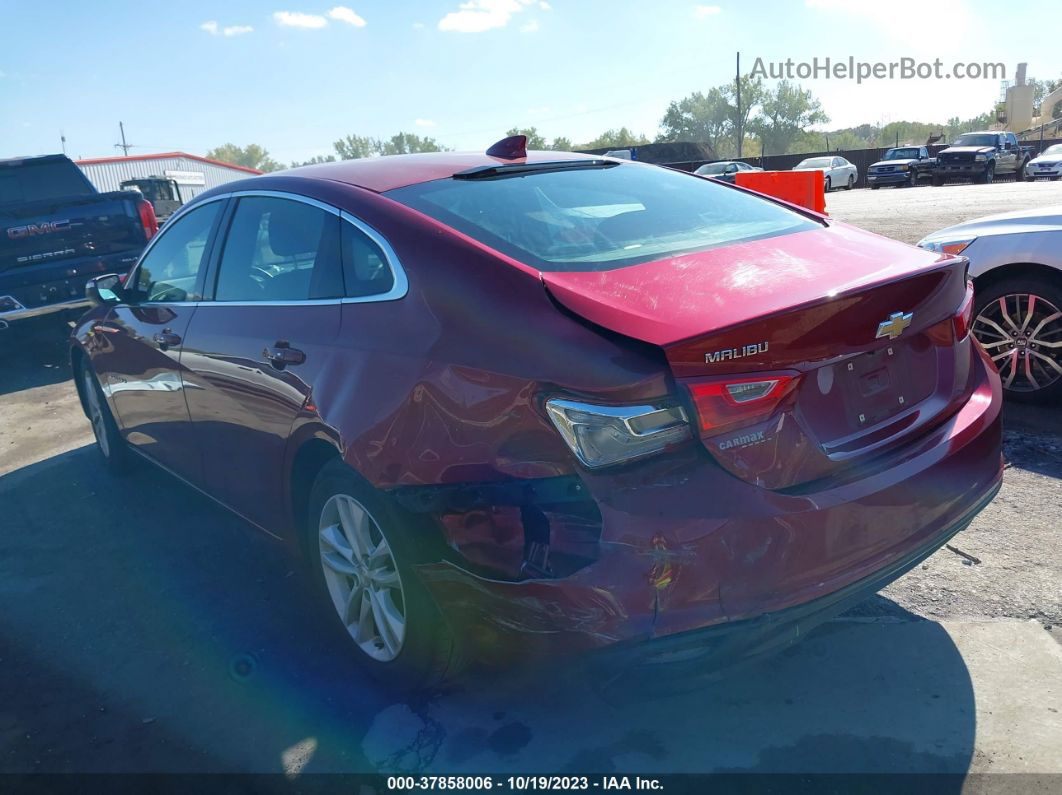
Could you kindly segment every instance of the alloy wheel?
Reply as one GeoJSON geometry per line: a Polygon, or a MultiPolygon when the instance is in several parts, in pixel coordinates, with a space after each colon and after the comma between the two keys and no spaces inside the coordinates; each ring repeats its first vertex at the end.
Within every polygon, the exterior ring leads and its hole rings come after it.
{"type": "Polygon", "coordinates": [[[1035,392],[1050,386],[1062,378],[1062,311],[1052,303],[1040,296],[1028,292],[1002,295],[984,307],[974,321],[973,333],[998,367],[1005,388],[1014,392],[1035,392]]]}
{"type": "Polygon", "coordinates": [[[82,377],[87,407],[87,412],[95,438],[104,456],[110,457],[110,447],[105,420],[98,387],[92,374],[88,367],[83,367],[82,372],[82,377]]]}
{"type": "Polygon", "coordinates": [[[319,526],[320,559],[326,585],[334,605],[348,633],[365,654],[377,661],[388,662],[399,656],[406,634],[406,601],[397,565],[389,544],[372,515],[360,502],[347,494],[336,494],[327,500],[321,511],[319,526]]]}

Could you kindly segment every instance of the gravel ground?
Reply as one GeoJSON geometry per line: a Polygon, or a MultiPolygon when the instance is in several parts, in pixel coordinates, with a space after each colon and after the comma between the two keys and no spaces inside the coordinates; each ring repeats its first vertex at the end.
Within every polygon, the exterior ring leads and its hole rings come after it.
{"type": "Polygon", "coordinates": [[[826,199],[827,212],[835,218],[892,238],[913,244],[929,233],[945,227],[986,215],[1062,204],[1062,182],[1037,181],[1033,182],[1011,182],[988,185],[964,184],[951,184],[940,187],[924,185],[917,188],[884,188],[874,191],[868,189],[830,192],[826,199]]]}

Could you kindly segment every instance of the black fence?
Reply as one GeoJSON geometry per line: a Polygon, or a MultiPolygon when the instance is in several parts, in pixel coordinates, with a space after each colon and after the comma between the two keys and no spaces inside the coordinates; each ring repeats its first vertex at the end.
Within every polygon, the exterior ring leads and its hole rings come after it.
{"type": "MultiPolygon", "coordinates": [[[[858,174],[857,187],[866,187],[866,175],[868,167],[882,158],[885,152],[892,147],[881,147],[865,149],[813,152],[793,154],[768,155],[764,157],[746,157],[740,158],[743,162],[773,171],[791,170],[802,160],[813,157],[828,156],[840,156],[857,166],[858,174]]],[[[1021,141],[1020,146],[1030,148],[1033,158],[1052,144],[1062,143],[1062,139],[1056,138],[1046,139],[1042,143],[1038,141],[1021,141]]],[[[709,162],[719,162],[715,160],[695,160],[661,163],[670,167],[691,171],[709,162]]],[[[928,146],[931,155],[935,156],[948,145],[945,144],[928,146]]],[[[642,149],[638,148],[639,159],[649,159],[641,157],[642,149]]]]}

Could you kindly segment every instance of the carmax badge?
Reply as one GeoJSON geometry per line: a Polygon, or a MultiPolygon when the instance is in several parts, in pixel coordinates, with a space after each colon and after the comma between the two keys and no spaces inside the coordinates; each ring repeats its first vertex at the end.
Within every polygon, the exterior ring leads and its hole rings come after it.
{"type": "Polygon", "coordinates": [[[894,339],[900,336],[911,323],[913,318],[913,313],[896,312],[891,314],[887,320],[879,323],[877,331],[876,338],[883,338],[894,339]]]}

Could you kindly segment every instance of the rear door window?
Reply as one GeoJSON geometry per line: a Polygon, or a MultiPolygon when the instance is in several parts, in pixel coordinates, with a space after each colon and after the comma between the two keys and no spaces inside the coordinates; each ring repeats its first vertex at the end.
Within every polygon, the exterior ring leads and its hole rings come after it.
{"type": "Polygon", "coordinates": [[[342,297],[343,293],[339,219],[336,214],[298,200],[260,196],[240,197],[230,224],[219,265],[214,300],[249,302],[283,302],[342,297]]]}

